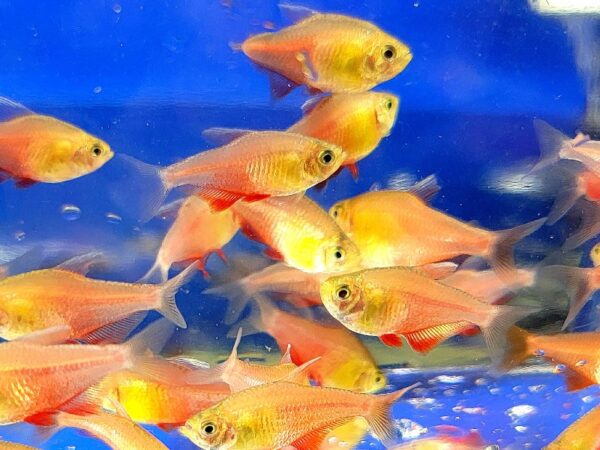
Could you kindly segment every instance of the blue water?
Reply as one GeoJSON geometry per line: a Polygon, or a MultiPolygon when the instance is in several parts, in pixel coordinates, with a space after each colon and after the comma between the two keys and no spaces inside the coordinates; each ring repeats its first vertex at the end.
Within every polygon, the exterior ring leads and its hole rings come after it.
{"type": "MultiPolygon", "coordinates": [[[[266,77],[242,55],[228,46],[262,30],[264,22],[282,23],[275,1],[252,0],[210,1],[109,1],[91,0],[52,2],[0,0],[0,94],[24,103],[33,110],[67,120],[106,140],[117,151],[151,163],[168,164],[207,148],[200,131],[211,126],[234,126],[250,128],[286,128],[300,117],[299,106],[306,98],[301,90],[278,102],[271,101],[266,77]]],[[[535,160],[539,154],[531,119],[539,116],[570,133],[581,124],[585,103],[584,83],[579,78],[565,28],[558,19],[533,15],[525,1],[456,0],[451,2],[421,0],[352,2],[333,0],[302,3],[317,10],[341,12],[370,20],[410,44],[415,58],[401,75],[378,88],[403,97],[397,126],[376,152],[360,164],[360,181],[356,184],[346,172],[332,182],[324,193],[310,193],[324,206],[393,179],[416,180],[435,172],[443,188],[433,206],[493,229],[505,228],[546,215],[551,204],[551,192],[532,196],[493,190],[504,169],[509,172],[535,160]]],[[[439,371],[390,376],[391,383],[398,386],[421,380],[423,388],[410,393],[394,410],[395,417],[409,419],[424,427],[446,424],[478,429],[487,442],[538,450],[578,417],[600,402],[596,386],[574,394],[566,394],[560,376],[549,373],[522,373],[491,380],[481,368],[474,371],[448,368],[439,371]],[[507,411],[516,406],[531,405],[524,417],[511,416],[507,411]],[[460,376],[448,384],[431,379],[448,374],[460,376]]],[[[140,227],[112,203],[107,184],[119,174],[118,164],[111,162],[97,173],[60,185],[39,185],[19,191],[9,182],[0,186],[0,251],[51,241],[67,253],[95,246],[122,252],[124,265],[118,272],[100,274],[109,278],[135,280],[147,270],[167,225],[157,220],[140,227]],[[72,204],[81,211],[75,217],[61,211],[72,204]]],[[[207,286],[198,276],[178,301],[191,327],[222,337],[227,330],[220,325],[225,303],[204,301],[198,293],[207,286]]],[[[530,261],[557,246],[567,233],[568,221],[538,232],[536,241],[520,253],[524,261],[530,261]]],[[[65,429],[40,446],[45,449],[77,448],[100,449],[104,445],[65,429]]],[[[1,427],[2,438],[35,443],[31,426],[1,427]]],[[[157,430],[157,436],[174,449],[193,448],[184,438],[157,430]]],[[[238,235],[225,249],[226,253],[259,248],[238,235]]],[[[594,305],[590,303],[578,321],[588,325],[595,320],[594,305]]],[[[183,331],[177,335],[172,348],[189,348],[190,338],[183,331]]],[[[209,271],[223,266],[219,261],[210,259],[209,271]]],[[[195,343],[207,349],[211,342],[195,343]]],[[[360,448],[372,448],[369,440],[360,448]]]]}

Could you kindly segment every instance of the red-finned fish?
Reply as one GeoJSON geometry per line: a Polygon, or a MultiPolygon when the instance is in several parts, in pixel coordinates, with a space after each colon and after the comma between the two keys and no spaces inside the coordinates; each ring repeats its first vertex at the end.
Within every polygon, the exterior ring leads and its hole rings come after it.
{"type": "Polygon", "coordinates": [[[143,219],[153,217],[169,191],[178,187],[186,187],[209,203],[213,211],[225,210],[238,201],[253,202],[273,196],[285,196],[302,192],[328,178],[338,169],[345,159],[345,154],[339,146],[295,133],[275,131],[259,131],[246,134],[224,146],[202,152],[164,168],[152,166],[123,155],[121,159],[126,163],[123,167],[126,186],[112,193],[115,201],[120,203],[127,212],[143,219]]]}
{"type": "Polygon", "coordinates": [[[292,446],[298,449],[316,449],[331,430],[346,423],[355,418],[362,417],[367,420],[373,433],[384,443],[389,443],[395,436],[396,432],[393,427],[389,413],[391,407],[410,387],[389,394],[377,395],[357,393],[338,389],[298,385],[283,381],[258,386],[233,394],[222,402],[194,416],[179,431],[201,448],[218,450],[223,449],[272,449],[292,446]]]}
{"type": "Polygon", "coordinates": [[[577,420],[559,435],[553,442],[546,446],[544,450],[597,450],[600,446],[600,433],[597,432],[600,430],[600,407],[596,407],[577,420]]]}
{"type": "Polygon", "coordinates": [[[321,284],[321,297],[324,305],[334,317],[351,330],[361,334],[378,336],[386,344],[398,347],[402,345],[401,337],[405,338],[414,350],[425,353],[447,339],[475,325],[481,328],[492,357],[501,354],[508,330],[514,323],[533,312],[529,309],[504,305],[490,305],[467,293],[451,287],[431,278],[418,269],[405,267],[363,270],[358,272],[332,276],[321,284]]]}
{"type": "Polygon", "coordinates": [[[241,50],[251,59],[260,66],[271,71],[271,90],[274,97],[282,97],[299,85],[306,85],[311,91],[340,93],[367,91],[377,85],[394,77],[402,71],[412,59],[412,54],[406,45],[369,22],[351,17],[337,14],[323,14],[304,8],[282,5],[283,12],[290,11],[293,15],[306,17],[293,25],[277,32],[260,34],[249,38],[241,44],[241,50]]]}
{"type": "Polygon", "coordinates": [[[566,366],[564,373],[566,377],[567,386],[570,391],[580,389],[595,384],[600,384],[600,358],[597,350],[600,345],[600,332],[564,333],[553,335],[540,335],[532,334],[518,327],[513,327],[508,333],[508,344],[503,362],[503,369],[509,369],[523,363],[529,356],[540,356],[554,363],[566,366]]]}
{"type": "Polygon", "coordinates": [[[330,214],[355,243],[361,252],[363,267],[420,266],[429,263],[451,259],[463,255],[474,255],[486,258],[495,270],[502,274],[514,270],[513,247],[519,240],[532,233],[542,226],[546,219],[541,219],[503,231],[492,231],[465,223],[431,207],[418,195],[411,192],[395,191],[389,190],[368,192],[337,203],[330,210],[330,214]]]}
{"type": "Polygon", "coordinates": [[[125,344],[105,346],[65,344],[47,345],[67,339],[69,330],[65,327],[59,327],[32,335],[23,340],[0,344],[0,423],[7,424],[25,420],[34,423],[46,424],[48,414],[60,408],[67,410],[76,409],[77,397],[109,374],[125,369],[143,370],[147,366],[149,359],[144,355],[149,349],[160,348],[171,335],[173,330],[172,324],[161,320],[151,325],[125,344]]]}
{"type": "MultiPolygon", "coordinates": [[[[304,115],[302,119],[290,127],[287,131],[313,137],[339,146],[346,152],[346,158],[339,170],[345,167],[349,169],[355,179],[358,178],[357,162],[369,155],[379,144],[382,139],[390,134],[396,121],[400,100],[397,96],[389,93],[379,92],[365,92],[352,94],[335,94],[325,97],[318,97],[308,100],[302,107],[304,115]]],[[[251,131],[242,129],[219,128],[204,129],[203,136],[210,142],[217,145],[221,145],[251,131]]]]}
{"type": "Polygon", "coordinates": [[[207,203],[197,196],[190,196],[182,202],[178,201],[161,208],[158,214],[176,214],[175,220],[164,237],[153,266],[144,277],[143,280],[152,280],[157,279],[162,282],[166,281],[170,267],[176,263],[189,263],[193,261],[205,276],[209,276],[205,268],[207,259],[212,253],[216,253],[222,260],[227,261],[221,248],[230,241],[237,232],[238,226],[230,209],[212,212],[207,203]]]}
{"type": "Polygon", "coordinates": [[[369,351],[361,340],[351,332],[337,323],[324,324],[285,312],[277,308],[266,298],[259,298],[257,304],[250,315],[240,324],[246,334],[257,332],[266,332],[274,338],[283,353],[289,345],[291,360],[297,365],[303,365],[318,358],[314,363],[309,365],[306,370],[310,378],[322,386],[372,393],[383,389],[387,382],[385,375],[381,372],[369,351]]]}
{"type": "Polygon", "coordinates": [[[5,98],[0,98],[0,113],[4,118],[8,113],[9,119],[0,123],[0,180],[14,179],[18,187],[26,187],[36,182],[57,183],[74,179],[96,171],[113,157],[113,152],[107,143],[75,126],[49,116],[35,114],[23,106],[5,98]]]}
{"type": "Polygon", "coordinates": [[[120,406],[117,406],[117,414],[101,412],[93,414],[83,415],[76,415],[64,412],[58,412],[55,418],[56,424],[60,427],[64,427],[75,428],[86,432],[97,438],[105,443],[111,448],[117,450],[168,450],[168,447],[146,430],[132,420],[120,406]]]}
{"type": "Polygon", "coordinates": [[[195,273],[195,267],[191,265],[175,277],[163,284],[140,284],[106,281],[89,278],[76,271],[87,268],[87,259],[91,254],[79,258],[75,258],[55,268],[32,271],[0,280],[0,336],[5,339],[15,339],[35,331],[57,326],[69,326],[71,338],[84,338],[87,342],[94,343],[115,337],[123,337],[120,329],[130,329],[127,325],[129,320],[137,321],[135,314],[155,309],[178,326],[185,328],[186,322],[175,304],[175,296],[181,286],[188,282],[195,273]]]}
{"type": "Polygon", "coordinates": [[[233,206],[233,210],[240,223],[241,231],[249,237],[270,247],[266,252],[267,256],[284,261],[291,266],[307,272],[315,273],[326,272],[338,272],[355,268],[360,264],[360,254],[354,244],[318,204],[303,195],[275,197],[258,202],[250,203],[239,202],[233,206]]]}
{"type": "MultiPolygon", "coordinates": [[[[285,379],[288,381],[300,384],[308,384],[308,378],[305,372],[305,366],[298,367],[292,362],[289,345],[279,364],[271,365],[256,364],[240,360],[236,354],[242,337],[242,328],[239,328],[233,349],[226,361],[213,368],[191,372],[184,378],[187,383],[198,384],[214,383],[221,381],[229,385],[233,393],[255,386],[285,379]]],[[[306,363],[308,365],[317,362],[313,360],[306,363]]]]}

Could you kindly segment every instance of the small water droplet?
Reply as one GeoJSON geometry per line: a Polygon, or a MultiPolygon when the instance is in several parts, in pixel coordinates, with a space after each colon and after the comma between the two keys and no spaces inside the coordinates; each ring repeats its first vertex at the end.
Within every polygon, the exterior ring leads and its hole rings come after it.
{"type": "Polygon", "coordinates": [[[102,92],[103,88],[101,86],[97,86],[93,89],[93,93],[96,94],[98,94],[102,92]]]}
{"type": "Polygon", "coordinates": [[[122,217],[116,214],[117,213],[108,212],[105,216],[106,218],[109,223],[118,224],[122,222],[122,217]]]}
{"type": "Polygon", "coordinates": [[[18,231],[14,233],[14,237],[17,241],[21,241],[25,239],[26,235],[27,234],[23,231],[18,231]]]}
{"type": "Polygon", "coordinates": [[[542,391],[547,387],[544,385],[534,385],[528,387],[528,390],[533,393],[537,393],[542,391]]]}
{"type": "Polygon", "coordinates": [[[541,357],[545,356],[545,352],[541,349],[536,349],[534,353],[536,357],[537,356],[541,357]]]}
{"type": "Polygon", "coordinates": [[[528,428],[529,427],[523,426],[515,426],[514,428],[517,432],[522,433],[523,433],[527,432],[528,428]]]}
{"type": "Polygon", "coordinates": [[[120,14],[122,11],[122,6],[120,4],[116,3],[115,3],[112,8],[113,10],[116,14],[120,14]]]}
{"type": "Polygon", "coordinates": [[[413,4],[414,7],[416,8],[420,6],[419,1],[415,1],[413,4]]]}
{"type": "Polygon", "coordinates": [[[566,369],[566,366],[562,364],[559,364],[554,367],[553,372],[556,374],[564,373],[566,369]]]}
{"type": "Polygon", "coordinates": [[[61,213],[64,219],[68,221],[74,221],[80,218],[81,216],[81,212],[80,208],[75,205],[71,204],[63,204],[61,208],[61,213]]]}
{"type": "Polygon", "coordinates": [[[594,401],[596,399],[592,396],[589,395],[584,397],[583,396],[582,401],[585,403],[590,403],[594,401]]]}
{"type": "Polygon", "coordinates": [[[576,366],[580,367],[585,365],[587,364],[587,360],[581,360],[576,363],[576,366]]]}

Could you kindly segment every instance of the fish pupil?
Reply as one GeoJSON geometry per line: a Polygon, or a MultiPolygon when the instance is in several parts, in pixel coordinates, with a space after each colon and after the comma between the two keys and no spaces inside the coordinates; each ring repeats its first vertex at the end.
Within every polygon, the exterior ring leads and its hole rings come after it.
{"type": "Polygon", "coordinates": [[[348,288],[344,286],[339,289],[337,293],[338,297],[343,300],[347,299],[350,296],[350,292],[348,288]]]}
{"type": "Polygon", "coordinates": [[[389,46],[384,50],[383,56],[387,59],[389,60],[392,59],[395,55],[395,51],[393,47],[389,46]]]}
{"type": "Polygon", "coordinates": [[[102,152],[102,149],[100,147],[96,146],[94,146],[92,150],[93,154],[96,156],[100,156],[102,152]]]}
{"type": "Polygon", "coordinates": [[[215,428],[213,424],[208,424],[203,427],[203,429],[204,433],[208,435],[214,433],[215,429],[215,428]]]}
{"type": "Polygon", "coordinates": [[[323,164],[328,165],[333,161],[333,153],[329,150],[325,150],[321,155],[320,159],[323,164]]]}
{"type": "Polygon", "coordinates": [[[390,100],[388,100],[386,104],[387,109],[391,109],[392,107],[392,101],[390,100]]]}

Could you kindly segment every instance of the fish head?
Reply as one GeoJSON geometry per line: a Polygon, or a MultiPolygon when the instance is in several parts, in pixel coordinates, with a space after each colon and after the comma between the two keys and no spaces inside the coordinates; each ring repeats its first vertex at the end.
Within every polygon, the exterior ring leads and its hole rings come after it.
{"type": "Polygon", "coordinates": [[[74,179],[90,173],[98,169],[113,157],[113,153],[109,145],[100,139],[81,131],[77,133],[61,135],[45,141],[37,154],[37,167],[43,176],[44,181],[53,182],[59,182],[74,179]]]}
{"type": "Polygon", "coordinates": [[[413,55],[409,47],[399,40],[385,33],[374,33],[370,40],[365,65],[365,77],[377,83],[389,80],[393,78],[405,69],[412,59],[413,55]]]}
{"type": "Polygon", "coordinates": [[[322,249],[323,267],[325,268],[325,272],[331,273],[347,271],[360,267],[361,260],[358,248],[347,236],[340,232],[338,236],[331,240],[324,243],[322,249]]]}
{"type": "Polygon", "coordinates": [[[387,93],[376,93],[375,100],[375,115],[378,128],[381,136],[388,136],[390,133],[396,121],[401,99],[395,95],[387,93]]]}
{"type": "Polygon", "coordinates": [[[364,304],[362,300],[362,291],[363,277],[362,272],[354,272],[330,277],[321,283],[320,292],[322,302],[330,314],[345,325],[351,326],[353,320],[351,317],[362,314],[364,308],[364,304]]]}
{"type": "Polygon", "coordinates": [[[336,203],[329,209],[329,214],[335,221],[338,225],[345,233],[349,233],[351,229],[351,224],[350,205],[348,200],[344,200],[336,203]]]}
{"type": "Polygon", "coordinates": [[[336,365],[335,369],[328,374],[326,382],[328,386],[364,393],[374,393],[383,389],[387,384],[387,380],[385,376],[371,359],[362,354],[358,354],[350,356],[344,352],[344,360],[340,364],[336,365]]]}
{"type": "Polygon", "coordinates": [[[304,170],[313,180],[322,181],[328,178],[335,173],[347,157],[346,153],[339,146],[312,138],[309,139],[312,141],[311,150],[308,154],[304,162],[304,170]]]}
{"type": "Polygon", "coordinates": [[[232,422],[227,419],[214,408],[210,408],[190,418],[180,430],[181,433],[199,447],[208,450],[225,450],[230,448],[235,445],[237,438],[232,422]]]}
{"type": "Polygon", "coordinates": [[[371,366],[359,373],[355,383],[359,392],[368,393],[373,393],[378,392],[386,387],[387,383],[387,379],[380,369],[375,366],[371,366]]]}
{"type": "Polygon", "coordinates": [[[590,258],[592,261],[594,267],[596,267],[600,265],[600,243],[598,243],[591,249],[590,254],[590,258]]]}

